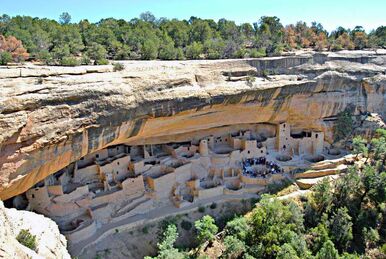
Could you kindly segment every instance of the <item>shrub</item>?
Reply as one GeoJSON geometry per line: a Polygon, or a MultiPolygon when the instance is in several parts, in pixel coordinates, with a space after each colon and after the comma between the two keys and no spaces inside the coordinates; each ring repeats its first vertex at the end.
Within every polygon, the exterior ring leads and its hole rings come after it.
{"type": "Polygon", "coordinates": [[[210,205],[210,209],[212,209],[212,210],[217,208],[217,204],[214,202],[210,205]]]}
{"type": "Polygon", "coordinates": [[[279,182],[273,182],[267,185],[267,192],[270,194],[275,194],[284,189],[288,187],[293,184],[293,181],[287,178],[279,182]]]}
{"type": "Polygon", "coordinates": [[[10,62],[12,61],[12,55],[8,52],[0,52],[0,65],[6,65],[10,62]]]}
{"type": "Polygon", "coordinates": [[[163,60],[172,60],[176,59],[177,54],[177,50],[176,49],[172,43],[168,44],[161,46],[159,53],[159,58],[163,60]]]}
{"type": "Polygon", "coordinates": [[[203,53],[203,45],[201,43],[197,42],[193,42],[192,44],[187,46],[186,49],[186,57],[190,58],[191,59],[199,59],[201,54],[203,53]]]}
{"type": "Polygon", "coordinates": [[[195,222],[195,229],[196,227],[198,233],[196,239],[202,244],[206,241],[210,241],[214,239],[216,234],[219,228],[215,225],[215,221],[211,216],[207,215],[200,220],[196,221],[195,222]]]}
{"type": "Polygon", "coordinates": [[[60,61],[60,65],[65,66],[76,66],[80,65],[80,62],[74,57],[63,57],[60,61]]]}
{"type": "Polygon", "coordinates": [[[143,44],[141,50],[143,60],[144,59],[148,60],[152,60],[157,58],[158,50],[158,44],[156,41],[148,39],[143,44]]]}
{"type": "Polygon", "coordinates": [[[36,236],[31,234],[28,229],[24,229],[22,230],[21,230],[16,238],[18,242],[32,250],[36,251],[37,247],[36,238],[36,236]]]}
{"type": "Polygon", "coordinates": [[[80,61],[81,65],[91,65],[92,63],[89,57],[90,56],[84,55],[83,55],[80,61]]]}
{"type": "Polygon", "coordinates": [[[103,58],[102,59],[96,60],[96,64],[99,65],[108,65],[109,63],[107,59],[103,58]]]}
{"type": "Polygon", "coordinates": [[[265,49],[252,49],[248,51],[248,56],[251,58],[257,58],[266,56],[265,49]]]}
{"type": "Polygon", "coordinates": [[[201,206],[198,208],[198,210],[200,213],[204,213],[205,211],[205,207],[201,206]]]}
{"type": "Polygon", "coordinates": [[[338,114],[336,124],[335,122],[334,129],[334,135],[335,141],[338,141],[345,138],[350,135],[351,132],[353,127],[353,120],[352,120],[350,112],[347,110],[344,111],[338,114]]]}
{"type": "Polygon", "coordinates": [[[183,220],[180,224],[182,229],[183,229],[187,231],[191,230],[191,229],[193,225],[190,221],[183,220]]]}
{"type": "Polygon", "coordinates": [[[150,227],[146,226],[142,228],[142,232],[145,234],[148,234],[149,232],[149,228],[150,227]]]}
{"type": "Polygon", "coordinates": [[[246,84],[251,87],[256,80],[256,78],[252,76],[248,76],[246,80],[246,84]]]}
{"type": "Polygon", "coordinates": [[[123,63],[116,62],[118,63],[114,63],[113,66],[113,70],[114,72],[119,71],[121,71],[125,69],[125,67],[123,63]]]}

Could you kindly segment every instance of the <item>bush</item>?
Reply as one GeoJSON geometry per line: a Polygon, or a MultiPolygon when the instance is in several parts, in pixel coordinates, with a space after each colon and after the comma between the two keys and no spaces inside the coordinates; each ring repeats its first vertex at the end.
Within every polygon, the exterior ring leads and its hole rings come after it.
{"type": "Polygon", "coordinates": [[[190,59],[199,59],[201,54],[203,53],[203,45],[201,43],[197,42],[193,42],[192,44],[187,46],[186,49],[186,57],[188,57],[190,59]]]}
{"type": "Polygon", "coordinates": [[[257,79],[253,76],[248,76],[246,80],[246,84],[251,87],[256,80],[257,79]]]}
{"type": "Polygon", "coordinates": [[[103,59],[96,60],[96,64],[99,65],[108,65],[109,63],[107,59],[103,58],[103,59]]]}
{"type": "Polygon", "coordinates": [[[21,230],[16,238],[19,243],[31,249],[32,250],[36,251],[37,247],[36,238],[36,236],[31,234],[28,229],[25,229],[21,230]]]}
{"type": "Polygon", "coordinates": [[[149,232],[149,227],[147,226],[143,227],[142,230],[143,234],[148,234],[149,232]]]}
{"type": "Polygon", "coordinates": [[[267,185],[267,192],[270,194],[275,194],[284,189],[288,187],[293,184],[293,181],[287,178],[283,180],[278,182],[273,182],[267,185]]]}
{"type": "Polygon", "coordinates": [[[0,52],[0,65],[6,65],[10,62],[12,61],[12,57],[10,53],[8,52],[7,52],[3,51],[5,52],[0,52]]]}
{"type": "Polygon", "coordinates": [[[81,65],[91,65],[92,63],[89,57],[90,56],[84,55],[83,55],[80,61],[81,65]]]}
{"type": "Polygon", "coordinates": [[[177,51],[173,44],[167,44],[162,46],[161,47],[159,53],[159,58],[163,60],[175,60],[177,55],[177,51]]]}
{"type": "Polygon", "coordinates": [[[65,66],[79,66],[80,64],[80,62],[74,57],[63,57],[60,61],[60,65],[65,66]]]}
{"type": "Polygon", "coordinates": [[[121,71],[125,69],[125,67],[123,63],[116,62],[118,63],[114,63],[113,66],[113,70],[114,72],[119,71],[121,71]]]}
{"type": "Polygon", "coordinates": [[[219,228],[215,225],[215,221],[211,216],[207,215],[200,220],[195,221],[195,229],[196,227],[198,233],[196,237],[198,241],[202,244],[206,241],[210,241],[214,239],[216,234],[219,228]]]}
{"type": "Polygon", "coordinates": [[[210,209],[212,209],[212,210],[217,208],[217,204],[214,202],[210,205],[210,209]]]}
{"type": "Polygon", "coordinates": [[[157,58],[158,50],[158,45],[156,41],[152,40],[146,40],[143,44],[141,49],[142,57],[143,59],[148,60],[152,60],[157,58]]]}
{"type": "Polygon", "coordinates": [[[198,210],[200,213],[204,213],[205,211],[205,207],[201,206],[198,208],[198,210]]]}
{"type": "Polygon", "coordinates": [[[182,229],[183,229],[187,231],[191,230],[191,229],[193,225],[190,221],[183,220],[180,224],[182,229]]]}
{"type": "Polygon", "coordinates": [[[347,137],[351,134],[353,126],[353,120],[352,120],[350,112],[347,110],[344,111],[338,114],[336,124],[335,122],[334,129],[334,137],[335,141],[338,141],[347,137]]]}
{"type": "Polygon", "coordinates": [[[266,56],[265,50],[263,49],[250,49],[248,52],[248,56],[251,58],[257,58],[266,56]]]}

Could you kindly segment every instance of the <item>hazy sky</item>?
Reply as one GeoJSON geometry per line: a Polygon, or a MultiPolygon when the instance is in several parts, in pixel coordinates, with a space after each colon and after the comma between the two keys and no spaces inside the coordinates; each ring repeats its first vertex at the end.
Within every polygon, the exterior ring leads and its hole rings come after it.
{"type": "Polygon", "coordinates": [[[138,17],[141,12],[150,11],[157,17],[187,19],[191,16],[196,16],[202,18],[211,18],[215,20],[226,18],[240,23],[247,22],[256,22],[262,16],[278,16],[284,25],[301,20],[309,23],[313,21],[321,22],[326,29],[330,31],[340,26],[352,28],[361,24],[367,31],[382,25],[386,25],[386,0],[320,0],[316,1],[310,0],[0,0],[0,14],[5,13],[11,15],[27,15],[35,17],[45,17],[57,19],[61,13],[65,11],[70,13],[73,22],[77,22],[81,19],[88,19],[93,22],[110,17],[128,19],[138,17]]]}

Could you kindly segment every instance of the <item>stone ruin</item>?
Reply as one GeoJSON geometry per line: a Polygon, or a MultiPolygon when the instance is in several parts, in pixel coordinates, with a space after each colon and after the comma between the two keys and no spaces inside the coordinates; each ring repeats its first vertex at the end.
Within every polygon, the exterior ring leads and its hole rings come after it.
{"type": "Polygon", "coordinates": [[[181,143],[165,143],[153,145],[131,146],[123,144],[109,147],[87,155],[38,183],[24,194],[13,199],[14,206],[19,207],[24,203],[28,209],[45,215],[56,221],[63,234],[67,237],[70,243],[76,243],[92,236],[102,226],[116,223],[134,216],[143,214],[171,203],[179,209],[201,201],[208,201],[212,198],[228,194],[233,195],[259,192],[268,184],[291,176],[292,171],[300,167],[306,167],[316,159],[333,156],[329,150],[329,144],[325,142],[323,132],[291,132],[291,126],[285,122],[277,125],[269,124],[261,124],[251,125],[243,130],[208,136],[181,143]]]}

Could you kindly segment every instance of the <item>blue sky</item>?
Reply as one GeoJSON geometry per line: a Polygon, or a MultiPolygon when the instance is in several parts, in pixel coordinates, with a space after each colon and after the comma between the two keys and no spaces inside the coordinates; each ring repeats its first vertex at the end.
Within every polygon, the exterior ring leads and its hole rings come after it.
{"type": "Polygon", "coordinates": [[[309,23],[315,20],[322,23],[325,28],[330,31],[334,29],[339,25],[351,28],[361,24],[367,31],[382,25],[386,25],[386,0],[320,0],[316,1],[310,0],[0,0],[0,14],[5,13],[11,15],[27,15],[35,17],[45,17],[56,19],[64,11],[71,13],[74,23],[84,18],[88,19],[93,22],[109,17],[129,19],[139,16],[140,12],[150,11],[157,17],[187,19],[191,16],[215,19],[226,18],[240,23],[245,22],[255,22],[262,16],[277,15],[285,25],[301,20],[309,23]]]}

